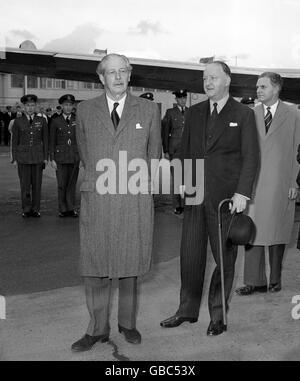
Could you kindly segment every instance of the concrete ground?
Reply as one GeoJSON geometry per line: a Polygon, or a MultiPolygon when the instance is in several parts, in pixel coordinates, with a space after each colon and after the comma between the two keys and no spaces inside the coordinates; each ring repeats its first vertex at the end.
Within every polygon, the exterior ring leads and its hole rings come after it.
{"type": "MultiPolygon", "coordinates": [[[[73,354],[70,350],[70,345],[84,334],[88,321],[84,292],[77,269],[78,249],[78,220],[57,218],[56,182],[53,170],[46,168],[43,180],[42,218],[25,220],[20,217],[19,184],[16,170],[10,165],[7,149],[0,147],[0,294],[6,297],[6,320],[0,320],[0,360],[62,360],[79,361],[130,360],[134,361],[145,360],[157,361],[166,360],[300,360],[300,320],[292,320],[292,297],[300,294],[300,252],[295,248],[299,226],[297,211],[292,239],[285,258],[283,273],[283,290],[279,293],[240,297],[233,293],[228,316],[228,332],[213,338],[205,336],[209,320],[207,297],[210,277],[214,267],[212,256],[209,251],[203,299],[198,323],[194,324],[185,323],[178,328],[164,329],[158,325],[161,320],[173,314],[177,310],[180,284],[179,271],[179,252],[182,217],[173,216],[169,198],[156,196],[155,233],[152,271],[140,280],[140,291],[137,326],[143,337],[142,345],[129,345],[117,331],[117,288],[115,283],[111,315],[111,340],[105,344],[96,344],[92,350],[83,354],[73,354]]],[[[243,263],[243,251],[240,247],[236,268],[235,287],[242,285],[243,263]]]]}

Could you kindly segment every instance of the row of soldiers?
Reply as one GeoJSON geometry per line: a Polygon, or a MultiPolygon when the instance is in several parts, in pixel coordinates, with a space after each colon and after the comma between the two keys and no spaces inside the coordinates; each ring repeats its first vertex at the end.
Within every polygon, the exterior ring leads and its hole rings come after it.
{"type": "Polygon", "coordinates": [[[34,217],[40,217],[40,210],[41,190],[43,171],[50,160],[52,167],[56,170],[56,174],[58,187],[58,195],[59,217],[78,217],[75,207],[75,199],[76,185],[78,177],[80,160],[76,141],[75,130],[76,123],[73,111],[75,100],[74,96],[70,94],[63,95],[59,100],[62,109],[62,113],[52,117],[48,123],[46,118],[35,113],[37,100],[37,96],[33,94],[27,94],[20,99],[24,106],[24,113],[19,117],[14,120],[12,127],[11,151],[13,164],[18,166],[18,173],[20,181],[23,218],[34,217]]]}

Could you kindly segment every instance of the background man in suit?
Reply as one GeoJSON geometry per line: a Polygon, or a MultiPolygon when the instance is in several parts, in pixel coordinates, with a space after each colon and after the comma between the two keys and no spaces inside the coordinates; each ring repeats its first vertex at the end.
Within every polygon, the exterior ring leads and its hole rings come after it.
{"type": "Polygon", "coordinates": [[[22,96],[21,101],[24,105],[24,114],[20,117],[15,119],[12,129],[12,163],[17,163],[21,189],[22,209],[23,209],[22,218],[33,217],[40,217],[40,203],[41,195],[42,173],[44,166],[47,162],[48,156],[48,132],[46,120],[42,117],[35,115],[35,109],[37,100],[37,96],[32,94],[22,96]]]}
{"type": "Polygon", "coordinates": [[[76,138],[76,125],[75,116],[71,113],[75,102],[75,97],[71,94],[66,94],[59,98],[59,103],[62,107],[63,113],[52,121],[50,128],[50,142],[49,146],[51,166],[55,169],[56,173],[58,188],[59,217],[78,217],[76,210],[75,212],[76,187],[79,171],[79,165],[80,161],[76,138]]]}
{"type": "Polygon", "coordinates": [[[10,135],[9,130],[8,128],[11,120],[15,119],[16,115],[16,113],[14,112],[12,112],[12,107],[10,106],[6,106],[6,113],[4,113],[3,118],[4,125],[3,130],[3,135],[4,145],[7,145],[7,147],[10,143],[10,135]]]}
{"type": "MultiPolygon", "coordinates": [[[[229,67],[221,61],[217,61],[208,65],[204,72],[204,88],[209,100],[192,106],[187,113],[185,127],[182,140],[181,155],[182,159],[204,159],[204,201],[199,205],[185,206],[181,247],[181,287],[179,308],[175,315],[161,322],[161,327],[170,328],[178,326],[185,321],[192,323],[196,322],[198,318],[205,272],[208,236],[214,259],[217,265],[211,279],[208,302],[211,321],[207,331],[208,335],[220,335],[224,330],[222,315],[221,282],[218,248],[218,228],[217,209],[221,199],[232,198],[231,213],[244,211],[251,196],[258,163],[258,146],[254,115],[252,110],[236,101],[228,94],[231,80],[231,73],[229,67]]],[[[234,276],[234,269],[237,253],[237,247],[232,245],[226,246],[224,242],[224,269],[226,306],[228,310],[228,300],[232,287],[234,276]]],[[[228,209],[224,207],[222,215],[224,241],[231,217],[228,209]]]]}
{"type": "Polygon", "coordinates": [[[73,351],[88,351],[97,341],[104,342],[109,339],[109,311],[111,283],[113,278],[119,278],[118,329],[129,343],[137,344],[141,342],[141,336],[136,327],[137,287],[137,277],[149,271],[151,258],[153,227],[153,194],[135,194],[119,189],[119,177],[117,177],[115,194],[108,193],[100,194],[97,179],[100,173],[96,168],[99,161],[108,159],[116,165],[116,175],[121,171],[127,171],[127,166],[124,170],[119,160],[120,151],[126,152],[128,163],[134,159],[142,159],[150,165],[151,159],[159,159],[161,153],[160,120],[159,110],[156,104],[130,94],[128,88],[132,68],[127,57],[115,54],[109,54],[103,58],[98,67],[97,72],[105,90],[104,94],[94,99],[80,103],[77,110],[77,139],[81,160],[85,169],[83,182],[81,186],[80,238],[81,244],[81,268],[85,283],[87,305],[90,315],[90,322],[85,336],[71,346],[73,351]]]}
{"type": "Polygon", "coordinates": [[[281,290],[281,272],[285,246],[289,243],[294,222],[295,202],[297,195],[297,185],[296,180],[299,167],[297,161],[297,151],[300,140],[300,112],[279,101],[279,95],[282,87],[283,81],[280,75],[270,72],[265,72],[259,78],[257,84],[257,92],[258,100],[262,103],[254,109],[259,138],[261,162],[260,169],[256,180],[255,195],[253,201],[249,206],[249,214],[252,218],[256,226],[256,236],[251,246],[247,247],[245,253],[244,276],[245,287],[241,287],[236,291],[240,295],[249,295],[256,292],[267,292],[267,281],[265,269],[265,245],[269,248],[270,277],[269,284],[269,292],[277,292],[281,290]]]}
{"type": "MultiPolygon", "coordinates": [[[[173,160],[178,153],[180,146],[183,131],[185,123],[185,114],[189,108],[186,107],[187,97],[187,90],[182,89],[174,92],[175,97],[177,105],[172,108],[167,110],[162,122],[163,140],[163,148],[166,160],[173,160]]],[[[173,167],[171,167],[171,190],[174,213],[177,214],[182,214],[183,210],[182,200],[180,195],[174,193],[174,174],[173,167]]]]}

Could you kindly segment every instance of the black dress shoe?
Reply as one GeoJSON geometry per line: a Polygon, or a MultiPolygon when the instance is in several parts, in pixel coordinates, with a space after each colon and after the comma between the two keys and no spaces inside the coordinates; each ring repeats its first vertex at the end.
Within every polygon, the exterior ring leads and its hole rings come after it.
{"type": "Polygon", "coordinates": [[[60,218],[64,218],[68,216],[67,213],[68,212],[59,212],[59,216],[60,218]]]}
{"type": "Polygon", "coordinates": [[[266,293],[268,289],[267,290],[267,285],[265,286],[253,286],[247,285],[243,287],[237,289],[236,292],[238,295],[243,296],[250,295],[254,293],[266,293]]]}
{"type": "Polygon", "coordinates": [[[269,287],[269,292],[272,292],[273,293],[281,291],[281,284],[280,282],[275,284],[270,284],[269,287]]]}
{"type": "Polygon", "coordinates": [[[160,325],[161,327],[168,328],[178,327],[180,325],[184,322],[196,323],[198,319],[197,318],[185,317],[177,316],[175,315],[161,322],[160,325]]]}
{"type": "Polygon", "coordinates": [[[210,336],[216,336],[221,334],[225,331],[227,330],[226,326],[224,325],[222,321],[217,321],[215,322],[211,321],[207,330],[207,335],[210,336]]]}
{"type": "Polygon", "coordinates": [[[184,209],[181,207],[176,207],[174,211],[174,214],[179,215],[181,215],[182,214],[184,209]]]}
{"type": "Polygon", "coordinates": [[[106,342],[109,340],[109,335],[92,336],[85,334],[81,339],[76,342],[71,346],[71,350],[74,352],[81,352],[90,350],[97,342],[105,343],[106,342]]]}
{"type": "Polygon", "coordinates": [[[135,328],[131,329],[127,329],[119,325],[118,326],[119,332],[124,335],[126,341],[132,344],[140,344],[141,342],[141,334],[135,328]]]}
{"type": "Polygon", "coordinates": [[[23,218],[28,218],[32,216],[32,212],[23,212],[22,215],[23,218]]]}
{"type": "Polygon", "coordinates": [[[79,216],[77,212],[73,210],[68,212],[67,212],[69,217],[78,218],[79,216]]]}
{"type": "Polygon", "coordinates": [[[31,212],[31,216],[35,218],[40,218],[41,216],[42,215],[38,212],[36,211],[32,211],[34,212],[31,212]]]}

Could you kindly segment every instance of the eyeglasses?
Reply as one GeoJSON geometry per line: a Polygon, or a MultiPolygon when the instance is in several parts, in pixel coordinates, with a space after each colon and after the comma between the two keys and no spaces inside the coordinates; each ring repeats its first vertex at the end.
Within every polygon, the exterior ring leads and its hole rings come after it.
{"type": "Polygon", "coordinates": [[[119,76],[123,76],[127,74],[130,70],[127,68],[122,68],[118,70],[107,70],[105,73],[105,74],[110,76],[114,76],[118,75],[119,76]]]}

